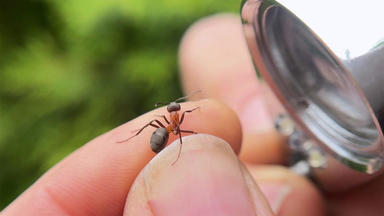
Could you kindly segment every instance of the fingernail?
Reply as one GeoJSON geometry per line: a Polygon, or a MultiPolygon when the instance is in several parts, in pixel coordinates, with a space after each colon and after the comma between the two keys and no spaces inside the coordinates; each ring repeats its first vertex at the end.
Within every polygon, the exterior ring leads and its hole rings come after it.
{"type": "Polygon", "coordinates": [[[277,214],[281,208],[283,206],[284,202],[291,192],[291,188],[288,184],[282,183],[259,182],[258,182],[259,187],[261,191],[262,191],[270,205],[274,213],[277,214]]]}
{"type": "Polygon", "coordinates": [[[175,142],[153,159],[150,163],[143,171],[144,183],[146,190],[147,202],[153,214],[157,216],[187,215],[262,215],[257,212],[266,212],[270,211],[267,204],[258,201],[264,199],[260,191],[249,188],[255,186],[248,183],[241,165],[228,143],[221,139],[210,135],[199,134],[183,138],[182,152],[180,157],[174,165],[170,165],[177,157],[179,142],[175,142]]]}

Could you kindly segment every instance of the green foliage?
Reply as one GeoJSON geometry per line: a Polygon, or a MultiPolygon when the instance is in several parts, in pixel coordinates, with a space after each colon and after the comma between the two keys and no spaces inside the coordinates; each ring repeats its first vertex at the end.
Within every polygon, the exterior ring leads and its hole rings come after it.
{"type": "Polygon", "coordinates": [[[188,26],[201,17],[218,12],[226,11],[237,12],[241,1],[234,0],[184,0],[164,0],[160,1],[138,0],[84,0],[80,1],[76,0],[20,0],[16,1],[1,1],[0,6],[0,187],[0,209],[6,206],[48,169],[64,157],[89,140],[153,108],[153,104],[159,101],[166,101],[182,96],[178,79],[177,56],[178,43],[188,26]]]}

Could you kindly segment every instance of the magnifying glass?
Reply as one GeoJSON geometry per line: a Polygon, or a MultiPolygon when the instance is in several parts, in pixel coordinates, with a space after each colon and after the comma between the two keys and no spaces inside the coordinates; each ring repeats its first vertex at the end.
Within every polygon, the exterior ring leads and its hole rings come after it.
{"type": "MultiPolygon", "coordinates": [[[[380,13],[370,1],[356,3],[349,1],[339,7],[333,7],[335,1],[304,1],[286,1],[284,5],[280,2],[272,0],[245,0],[242,4],[241,14],[244,32],[255,67],[261,78],[267,82],[277,97],[284,106],[298,128],[306,136],[305,140],[316,143],[326,152],[346,167],[346,173],[352,173],[361,176],[380,173],[383,169],[384,140],[383,136],[384,118],[384,32],[380,32],[380,20],[374,16],[380,13]],[[374,29],[375,36],[365,40],[361,35],[370,34],[369,29],[374,29]],[[366,17],[362,17],[361,12],[368,12],[366,17]]],[[[340,175],[334,178],[340,179],[340,175]]]]}

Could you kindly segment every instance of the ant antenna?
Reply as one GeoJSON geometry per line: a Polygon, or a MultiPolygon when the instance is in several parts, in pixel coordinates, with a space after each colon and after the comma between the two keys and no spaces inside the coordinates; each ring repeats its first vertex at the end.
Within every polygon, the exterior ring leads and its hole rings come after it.
{"type": "MultiPolygon", "coordinates": [[[[182,100],[190,97],[196,94],[201,92],[201,90],[198,90],[191,93],[191,94],[177,99],[173,102],[178,102],[182,100]]],[[[160,103],[156,103],[155,106],[156,107],[166,105],[170,104],[169,103],[163,102],[158,102],[160,103]]]]}
{"type": "Polygon", "coordinates": [[[201,90],[196,90],[198,91],[195,91],[188,95],[177,99],[173,102],[178,102],[185,99],[190,97],[196,94],[201,92],[201,90]]]}
{"type": "Polygon", "coordinates": [[[164,105],[168,105],[170,103],[160,102],[158,103],[156,103],[155,106],[156,107],[164,105]]]}

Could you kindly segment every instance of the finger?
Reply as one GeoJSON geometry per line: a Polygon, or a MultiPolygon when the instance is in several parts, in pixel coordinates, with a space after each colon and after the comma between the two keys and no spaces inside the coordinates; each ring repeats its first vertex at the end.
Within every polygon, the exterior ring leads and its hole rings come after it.
{"type": "Polygon", "coordinates": [[[182,155],[180,160],[173,166],[169,165],[177,154],[178,150],[178,142],[174,142],[168,149],[162,152],[144,168],[136,180],[127,198],[124,215],[131,215],[154,216],[191,215],[203,215],[208,216],[213,215],[262,215],[264,216],[273,215],[267,203],[259,189],[256,186],[248,172],[241,166],[239,161],[227,143],[223,140],[213,136],[204,134],[188,136],[184,139],[182,155]]]}
{"type": "Polygon", "coordinates": [[[330,210],[330,215],[345,216],[358,216],[362,215],[379,216],[384,215],[384,210],[383,206],[384,200],[384,174],[371,182],[367,184],[357,187],[351,190],[333,194],[329,195],[328,205],[330,210]]]}
{"type": "Polygon", "coordinates": [[[289,216],[293,215],[298,216],[305,216],[309,215],[314,216],[321,216],[325,215],[325,208],[323,200],[320,194],[314,185],[305,178],[297,175],[285,168],[277,166],[262,166],[248,165],[248,169],[263,193],[265,195],[275,214],[279,216],[289,216]]]}
{"type": "Polygon", "coordinates": [[[247,161],[265,163],[281,163],[284,159],[284,149],[283,140],[275,131],[272,124],[271,115],[281,109],[268,88],[263,84],[258,81],[246,45],[244,37],[242,33],[240,18],[235,15],[218,15],[203,19],[192,26],[185,35],[180,46],[180,67],[182,72],[181,76],[184,90],[188,94],[198,89],[202,90],[202,94],[196,94],[195,97],[210,97],[218,99],[226,103],[239,115],[243,129],[243,148],[240,156],[247,161]],[[255,142],[255,136],[260,136],[267,137],[271,142],[267,144],[259,142],[255,142]]]}
{"type": "MultiPolygon", "coordinates": [[[[126,196],[133,181],[139,172],[154,155],[151,151],[149,145],[150,134],[154,131],[147,128],[138,136],[126,143],[115,143],[130,136],[133,130],[141,127],[153,119],[155,114],[167,114],[166,109],[162,107],[141,116],[93,140],[74,152],[50,170],[8,207],[4,211],[4,215],[24,215],[26,211],[30,215],[118,215],[122,215],[126,196]]],[[[222,104],[211,100],[204,100],[181,104],[182,109],[191,109],[198,106],[201,108],[185,117],[185,121],[181,126],[186,129],[192,129],[198,132],[208,133],[220,137],[229,142],[235,151],[239,151],[241,140],[241,129],[236,115],[228,108],[222,104]]],[[[170,140],[177,139],[173,135],[170,140]]]]}

